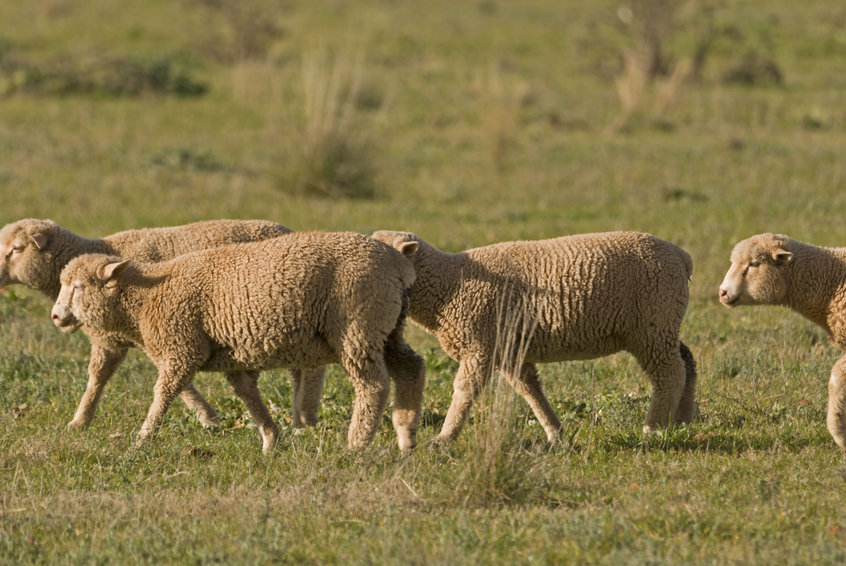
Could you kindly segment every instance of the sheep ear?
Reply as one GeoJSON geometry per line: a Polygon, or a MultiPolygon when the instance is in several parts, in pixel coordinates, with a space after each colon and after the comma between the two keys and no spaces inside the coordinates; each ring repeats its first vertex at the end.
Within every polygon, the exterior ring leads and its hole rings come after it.
{"type": "Polygon", "coordinates": [[[31,239],[35,244],[38,249],[41,250],[45,247],[48,241],[48,235],[42,232],[43,233],[38,233],[30,236],[31,239]]]}
{"type": "Polygon", "coordinates": [[[773,260],[778,264],[785,264],[793,260],[793,253],[782,249],[777,249],[772,254],[773,260]]]}
{"type": "Polygon", "coordinates": [[[103,267],[101,277],[102,281],[108,281],[121,274],[129,265],[129,260],[124,260],[124,261],[113,263],[108,264],[103,267]]]}
{"type": "Polygon", "coordinates": [[[407,257],[411,257],[413,255],[417,252],[419,246],[418,242],[414,241],[408,241],[398,244],[397,248],[401,253],[407,257]]]}

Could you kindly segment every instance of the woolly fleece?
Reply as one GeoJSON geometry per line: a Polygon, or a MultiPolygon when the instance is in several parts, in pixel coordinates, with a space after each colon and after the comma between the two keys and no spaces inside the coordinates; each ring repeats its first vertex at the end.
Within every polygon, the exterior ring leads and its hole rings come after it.
{"type": "Polygon", "coordinates": [[[633,354],[649,377],[654,389],[644,428],[648,431],[671,422],[689,422],[695,410],[696,369],[692,354],[679,339],[679,331],[688,301],[688,280],[692,272],[691,257],[675,245],[646,234],[623,232],[576,235],[547,240],[505,242],[453,254],[442,252],[409,232],[378,231],[371,236],[397,247],[413,240],[420,248],[412,258],[418,278],[410,293],[410,319],[437,336],[445,352],[460,363],[454,382],[454,393],[439,440],[452,440],[459,434],[473,402],[496,366],[527,401],[552,442],[561,434],[561,423],[541,389],[536,363],[596,358],[624,350],[633,354]],[[503,311],[502,305],[521,312],[525,330],[534,327],[521,367],[515,368],[515,359],[496,360],[497,334],[514,315],[503,311]]]}
{"type": "MultiPolygon", "coordinates": [[[[763,233],[753,236],[737,243],[731,253],[731,264],[719,289],[720,302],[729,307],[744,305],[778,305],[788,307],[825,329],[832,343],[842,350],[846,350],[846,248],[825,248],[801,242],[780,234],[763,233]]],[[[833,366],[828,384],[827,428],[837,445],[846,454],[846,353],[833,366]]]]}
{"type": "MultiPolygon", "coordinates": [[[[89,239],[79,236],[49,220],[24,219],[5,225],[0,232],[0,288],[13,284],[20,284],[40,292],[55,302],[59,292],[61,271],[70,260],[85,253],[106,253],[147,262],[155,262],[170,259],[184,253],[231,243],[263,240],[292,232],[288,228],[269,221],[211,220],[179,226],[121,231],[101,239],[89,239]]],[[[88,384],[73,419],[68,425],[70,429],[87,427],[94,417],[97,404],[105,386],[125,357],[129,343],[113,335],[85,330],[91,341],[91,352],[88,370],[88,384]]],[[[292,373],[295,397],[319,400],[323,380],[322,369],[305,373],[297,370],[292,373]]],[[[193,387],[189,386],[181,394],[181,398],[198,416],[202,424],[208,427],[217,423],[217,413],[193,387]]],[[[300,401],[295,407],[294,424],[314,424],[317,420],[317,404],[300,401]]]]}
{"type": "Polygon", "coordinates": [[[272,450],[279,433],[259,396],[256,384],[258,370],[280,367],[315,368],[339,361],[355,387],[356,397],[348,439],[353,449],[367,445],[377,431],[389,392],[389,368],[397,386],[393,417],[401,450],[412,449],[420,412],[424,374],[422,361],[401,339],[405,296],[416,275],[410,262],[400,253],[385,244],[355,233],[294,232],[282,238],[229,246],[187,254],[163,263],[147,264],[101,255],[84,255],[70,262],[62,273],[60,293],[52,312],[60,328],[72,319],[97,330],[112,332],[144,349],[159,370],[153,402],[140,432],[139,443],[153,434],[174,396],[190,383],[197,370],[225,371],[237,394],[245,401],[262,435],[264,452],[272,450]]]}

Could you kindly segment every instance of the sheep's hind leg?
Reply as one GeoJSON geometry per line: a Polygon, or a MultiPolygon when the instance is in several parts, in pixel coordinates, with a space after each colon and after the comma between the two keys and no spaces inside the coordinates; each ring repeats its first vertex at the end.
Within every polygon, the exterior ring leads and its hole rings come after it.
{"type": "Polygon", "coordinates": [[[371,442],[376,433],[386,406],[390,390],[390,382],[383,353],[379,351],[378,355],[364,353],[359,359],[352,359],[344,356],[342,364],[356,391],[352,416],[348,434],[348,443],[351,449],[361,449],[365,447],[371,442]]]}
{"type": "Polygon", "coordinates": [[[696,362],[690,350],[684,343],[679,342],[679,350],[685,365],[685,383],[681,398],[675,416],[675,423],[680,424],[688,424],[692,422],[696,414],[697,408],[696,398],[697,376],[696,362]]]}
{"type": "Polygon", "coordinates": [[[846,454],[846,356],[842,356],[835,364],[832,370],[828,386],[829,393],[826,424],[827,428],[838,447],[846,454]]]}
{"type": "Polygon", "coordinates": [[[513,372],[503,370],[503,374],[518,394],[522,396],[527,402],[546,433],[548,442],[555,443],[560,440],[562,429],[560,420],[543,392],[535,364],[524,363],[520,371],[520,375],[516,376],[513,372]]]}
{"type": "Polygon", "coordinates": [[[67,425],[67,429],[82,429],[88,426],[93,419],[102,392],[109,380],[125,358],[128,349],[110,349],[92,342],[88,371],[88,384],[73,418],[67,425]]]}
{"type": "Polygon", "coordinates": [[[490,375],[490,364],[486,362],[484,358],[473,356],[460,359],[459,368],[453,383],[454,389],[452,400],[441,431],[435,439],[436,442],[450,442],[456,439],[465,424],[472,405],[475,399],[485,386],[490,375]]]}
{"type": "Polygon", "coordinates": [[[318,421],[318,410],[321,400],[325,378],[326,366],[320,368],[303,370],[304,369],[291,369],[292,387],[292,423],[294,427],[303,427],[316,425],[318,421]]]}
{"type": "Polygon", "coordinates": [[[258,429],[263,441],[263,453],[267,454],[273,451],[278,441],[279,431],[269,412],[261,398],[257,385],[259,372],[250,371],[242,372],[227,372],[225,376],[238,396],[245,404],[258,429]]]}
{"type": "Polygon", "coordinates": [[[425,383],[425,364],[422,358],[400,337],[392,335],[386,345],[385,361],[395,385],[394,403],[392,415],[392,423],[397,434],[400,451],[407,451],[413,449],[416,445],[416,438],[422,407],[423,392],[425,383]]]}
{"type": "Polygon", "coordinates": [[[650,433],[675,421],[675,415],[685,387],[686,375],[685,364],[676,345],[665,360],[657,360],[651,363],[641,362],[653,385],[653,393],[643,429],[644,433],[650,433]]]}

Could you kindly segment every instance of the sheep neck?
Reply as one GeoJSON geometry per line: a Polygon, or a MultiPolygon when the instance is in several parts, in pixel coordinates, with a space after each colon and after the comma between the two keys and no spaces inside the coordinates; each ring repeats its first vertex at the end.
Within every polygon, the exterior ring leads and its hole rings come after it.
{"type": "Polygon", "coordinates": [[[441,325],[443,307],[458,290],[466,256],[462,254],[452,254],[443,252],[423,243],[415,256],[416,281],[411,289],[409,314],[413,320],[431,332],[437,332],[441,325]]]}
{"type": "MultiPolygon", "coordinates": [[[[823,248],[796,242],[795,258],[789,267],[791,275],[788,279],[785,305],[808,319],[824,328],[831,333],[835,332],[834,326],[841,326],[833,319],[832,312],[841,311],[833,303],[846,292],[846,255],[842,249],[823,248]]],[[[839,319],[839,315],[833,318],[839,319]]]]}
{"type": "Polygon", "coordinates": [[[140,329],[139,318],[142,312],[142,308],[150,299],[149,295],[151,290],[138,281],[129,280],[121,283],[115,291],[113,296],[108,305],[107,323],[104,330],[121,335],[121,337],[135,343],[138,347],[143,347],[143,341],[140,329]]]}

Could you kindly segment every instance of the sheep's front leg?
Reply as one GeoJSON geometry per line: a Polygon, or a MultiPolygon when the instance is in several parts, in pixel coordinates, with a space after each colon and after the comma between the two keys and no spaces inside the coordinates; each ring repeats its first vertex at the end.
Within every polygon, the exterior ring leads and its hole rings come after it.
{"type": "Polygon", "coordinates": [[[82,429],[88,426],[93,419],[102,392],[109,380],[125,358],[128,349],[111,349],[96,343],[92,342],[88,371],[88,384],[73,418],[67,425],[67,429],[82,429]]]}
{"type": "Polygon", "coordinates": [[[372,440],[376,433],[386,406],[390,390],[390,381],[382,352],[375,354],[362,353],[360,358],[346,358],[342,360],[342,364],[355,389],[355,395],[354,406],[348,433],[348,443],[351,449],[361,449],[367,446],[372,440]]]}
{"type": "Polygon", "coordinates": [[[154,397],[146,418],[139,432],[137,446],[141,445],[150,438],[160,425],[164,415],[171,403],[184,388],[190,384],[197,369],[184,364],[172,363],[164,363],[159,368],[159,375],[154,387],[154,397]]]}
{"type": "Polygon", "coordinates": [[[522,366],[519,377],[512,372],[503,370],[503,374],[515,390],[519,394],[526,400],[545,432],[550,443],[555,443],[560,439],[562,428],[561,422],[547,398],[543,393],[536,365],[527,363],[522,366]]]}
{"type": "Polygon", "coordinates": [[[258,372],[233,372],[225,374],[236,394],[242,399],[256,424],[263,441],[263,454],[269,454],[277,445],[279,433],[278,428],[262,400],[257,386],[258,372]]]}
{"type": "Polygon", "coordinates": [[[416,435],[422,409],[423,392],[425,383],[425,364],[422,358],[413,351],[409,345],[395,336],[391,336],[386,346],[385,361],[395,385],[394,403],[392,415],[392,423],[397,434],[400,451],[407,451],[413,449],[416,445],[416,435]]]}
{"type": "Polygon", "coordinates": [[[491,367],[485,356],[465,356],[460,361],[458,371],[454,380],[454,390],[452,400],[446,416],[444,424],[440,433],[435,439],[436,442],[451,442],[458,436],[465,423],[474,400],[483,389],[489,378],[491,371],[491,367]]]}
{"type": "Polygon", "coordinates": [[[828,386],[829,395],[827,413],[827,428],[836,443],[845,454],[846,452],[846,356],[842,356],[835,364],[832,370],[828,386]]]}
{"type": "Polygon", "coordinates": [[[325,367],[315,369],[295,369],[291,371],[292,385],[292,418],[294,427],[314,426],[318,423],[318,409],[320,404],[325,377],[325,367]]]}

